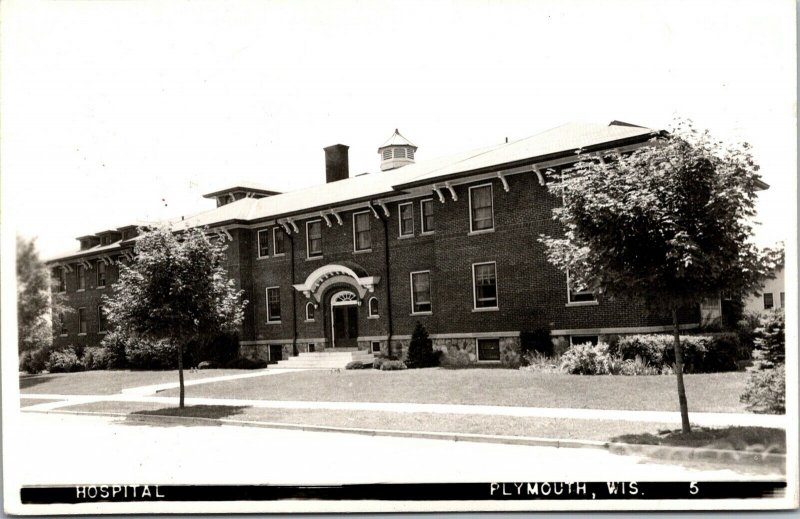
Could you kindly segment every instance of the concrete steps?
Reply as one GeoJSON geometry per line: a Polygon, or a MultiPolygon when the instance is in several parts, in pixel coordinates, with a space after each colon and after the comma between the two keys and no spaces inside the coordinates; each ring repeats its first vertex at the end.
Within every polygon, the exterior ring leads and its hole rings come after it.
{"type": "Polygon", "coordinates": [[[321,370],[332,369],[344,369],[347,364],[353,361],[359,361],[367,365],[373,364],[374,358],[372,354],[362,350],[351,350],[345,351],[329,350],[320,352],[304,352],[295,357],[279,361],[275,364],[270,365],[269,368],[274,369],[317,369],[321,370]]]}

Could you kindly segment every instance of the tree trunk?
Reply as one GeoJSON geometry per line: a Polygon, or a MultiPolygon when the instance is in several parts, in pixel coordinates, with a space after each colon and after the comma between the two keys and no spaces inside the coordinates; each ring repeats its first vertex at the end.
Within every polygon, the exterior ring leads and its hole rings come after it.
{"type": "Polygon", "coordinates": [[[690,433],[691,429],[688,416],[688,407],[683,377],[683,364],[678,319],[677,308],[673,308],[672,311],[675,361],[675,368],[677,379],[679,403],[681,416],[682,428],[682,433],[690,433]]]}
{"type": "Polygon", "coordinates": [[[179,407],[184,409],[184,404],[185,390],[184,385],[183,362],[183,349],[182,345],[179,345],[178,350],[178,360],[179,382],[179,407]]]}

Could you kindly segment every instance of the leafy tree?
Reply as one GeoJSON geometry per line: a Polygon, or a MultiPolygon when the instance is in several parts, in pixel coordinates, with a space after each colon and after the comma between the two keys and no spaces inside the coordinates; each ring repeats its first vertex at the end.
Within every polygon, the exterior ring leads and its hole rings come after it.
{"type": "Polygon", "coordinates": [[[47,346],[51,341],[50,324],[48,320],[50,307],[50,275],[45,265],[40,259],[33,239],[29,240],[17,236],[16,266],[17,284],[18,345],[20,354],[47,346]]]}
{"type": "Polygon", "coordinates": [[[437,358],[433,350],[432,344],[427,331],[421,323],[417,322],[413,331],[407,354],[406,364],[408,368],[416,368],[431,367],[437,365],[437,358]]]}
{"type": "Polygon", "coordinates": [[[109,323],[124,335],[152,341],[166,340],[176,346],[180,388],[180,407],[184,407],[183,355],[187,344],[194,340],[200,340],[234,330],[242,323],[245,302],[241,300],[243,291],[237,291],[223,268],[224,252],[223,244],[212,242],[201,229],[190,229],[177,234],[166,228],[158,228],[142,234],[135,245],[135,261],[129,266],[121,265],[120,280],[114,285],[115,293],[104,298],[109,323]]]}
{"type": "Polygon", "coordinates": [[[574,286],[592,290],[612,298],[631,298],[644,302],[651,310],[672,316],[677,382],[683,432],[689,432],[688,408],[683,380],[683,364],[678,326],[678,309],[696,307],[705,298],[717,298],[722,292],[744,294],[756,287],[766,275],[770,261],[749,241],[759,176],[747,143],[726,147],[707,133],[695,131],[690,122],[678,121],[672,133],[657,135],[648,144],[628,154],[617,153],[607,157],[582,155],[573,169],[562,172],[562,182],[550,185],[551,192],[564,198],[564,205],[554,210],[554,219],[563,225],[564,236],[541,236],[549,262],[568,274],[574,286]]]}

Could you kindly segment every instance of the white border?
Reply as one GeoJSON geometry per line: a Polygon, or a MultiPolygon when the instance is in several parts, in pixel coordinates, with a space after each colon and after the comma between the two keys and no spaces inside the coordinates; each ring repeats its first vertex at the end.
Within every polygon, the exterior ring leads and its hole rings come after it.
{"type": "Polygon", "coordinates": [[[473,263],[471,269],[472,273],[473,303],[473,312],[499,311],[499,282],[497,268],[497,261],[487,261],[485,262],[481,262],[473,263]],[[477,287],[476,283],[475,268],[478,266],[487,265],[493,263],[495,272],[496,302],[495,306],[491,307],[477,307],[477,287]]]}
{"type": "Polygon", "coordinates": [[[369,217],[370,213],[369,209],[364,211],[357,211],[352,213],[352,228],[353,250],[354,253],[364,253],[372,251],[372,230],[371,221],[369,217]],[[362,249],[357,249],[357,235],[356,220],[356,216],[361,214],[368,214],[367,221],[369,225],[370,247],[362,249]]]}
{"type": "Polygon", "coordinates": [[[468,203],[469,219],[469,227],[470,229],[469,234],[479,234],[491,232],[495,231],[496,224],[494,212],[493,195],[493,184],[490,182],[469,187],[468,191],[469,205],[468,203]],[[488,186],[490,189],[491,215],[492,215],[492,226],[489,228],[477,230],[473,230],[472,205],[472,190],[488,186]]]}
{"type": "Polygon", "coordinates": [[[435,213],[432,215],[434,220],[434,230],[425,230],[425,221],[424,204],[429,201],[434,208],[435,206],[435,202],[433,198],[424,198],[419,201],[420,209],[420,235],[430,235],[435,233],[436,220],[435,213]]]}
{"type": "Polygon", "coordinates": [[[411,315],[432,315],[432,278],[430,270],[423,270],[421,271],[416,271],[410,272],[410,282],[411,304],[411,315]],[[429,293],[430,303],[431,309],[427,311],[415,311],[414,287],[413,280],[415,274],[420,274],[422,273],[427,273],[429,276],[429,293]]]}
{"type": "MultiPolygon", "coordinates": [[[[281,316],[276,320],[271,318],[270,311],[269,295],[269,290],[274,289],[278,290],[279,298],[279,307],[281,306],[280,303],[281,300],[280,295],[280,286],[265,287],[265,298],[266,308],[267,324],[281,324],[281,316]]],[[[281,312],[282,314],[282,307],[281,312]]]]}
{"type": "Polygon", "coordinates": [[[279,226],[272,227],[273,249],[273,257],[277,257],[284,256],[286,253],[285,249],[286,241],[286,234],[284,230],[279,226]],[[283,238],[282,242],[284,250],[283,252],[278,253],[276,246],[277,242],[276,237],[276,233],[279,231],[283,233],[283,238]]]}
{"type": "Polygon", "coordinates": [[[322,258],[323,256],[322,220],[320,219],[307,220],[305,224],[306,238],[306,250],[307,254],[306,259],[313,259],[322,258]],[[319,254],[311,255],[310,246],[310,239],[309,226],[315,223],[319,223],[320,227],[320,250],[319,254]]]}
{"type": "Polygon", "coordinates": [[[414,201],[399,203],[397,207],[398,215],[398,238],[409,238],[415,235],[414,206],[414,201]],[[410,233],[403,233],[403,225],[402,208],[405,206],[411,206],[411,219],[412,227],[410,233]]]}
{"type": "Polygon", "coordinates": [[[269,241],[270,229],[268,228],[264,228],[256,230],[257,259],[264,259],[270,257],[269,252],[269,241]],[[261,255],[261,233],[266,233],[267,239],[266,237],[267,243],[267,255],[261,255]]]}

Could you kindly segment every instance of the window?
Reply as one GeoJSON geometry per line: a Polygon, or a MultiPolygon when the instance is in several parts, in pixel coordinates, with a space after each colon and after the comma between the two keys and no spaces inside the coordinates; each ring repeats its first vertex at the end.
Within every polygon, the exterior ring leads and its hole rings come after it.
{"type": "Polygon", "coordinates": [[[380,353],[381,351],[381,345],[380,341],[372,341],[371,344],[371,349],[372,353],[380,353]]]}
{"type": "Polygon", "coordinates": [[[266,289],[267,305],[267,322],[281,322],[280,290],[279,287],[270,287],[266,289]]]}
{"type": "Polygon", "coordinates": [[[313,303],[309,302],[306,306],[306,315],[305,319],[308,323],[315,320],[315,307],[313,303]]]}
{"type": "Polygon", "coordinates": [[[780,306],[781,308],[785,308],[785,292],[780,292],[780,306]]]}
{"type": "Polygon", "coordinates": [[[413,236],[414,232],[413,202],[399,204],[399,232],[400,236],[413,236]]]}
{"type": "Polygon", "coordinates": [[[353,214],[354,238],[354,251],[371,250],[371,229],[370,216],[369,212],[362,212],[353,214]]]}
{"type": "Polygon", "coordinates": [[[87,332],[87,325],[85,308],[79,308],[78,310],[79,330],[79,334],[85,335],[87,332]]]}
{"type": "Polygon", "coordinates": [[[98,305],[98,333],[105,333],[107,330],[107,321],[104,309],[102,305],[98,305]]]}
{"type": "Polygon", "coordinates": [[[382,153],[382,159],[384,160],[388,160],[392,158],[392,150],[389,148],[385,149],[384,149],[382,153]]]}
{"type": "Polygon", "coordinates": [[[773,308],[774,304],[773,295],[772,293],[764,293],[763,296],[764,305],[764,309],[769,309],[773,308]]]}
{"type": "Polygon", "coordinates": [[[477,357],[478,361],[500,361],[500,356],[499,339],[477,339],[477,357]]]}
{"type": "Polygon", "coordinates": [[[421,215],[421,233],[429,233],[435,230],[433,213],[434,205],[433,199],[429,199],[420,201],[421,215]]]}
{"type": "Polygon", "coordinates": [[[570,337],[570,345],[572,346],[582,344],[586,344],[597,345],[599,341],[598,335],[574,335],[570,337]]]}
{"type": "Polygon", "coordinates": [[[69,333],[67,328],[65,315],[62,311],[59,315],[60,335],[65,336],[69,333]]]}
{"type": "Polygon", "coordinates": [[[57,292],[66,292],[66,272],[64,268],[57,268],[53,270],[53,275],[55,282],[57,292]]]}
{"type": "Polygon", "coordinates": [[[285,254],[285,231],[280,227],[275,227],[273,230],[273,251],[275,256],[277,256],[285,254]]]}
{"type": "Polygon", "coordinates": [[[492,193],[492,186],[489,184],[470,188],[469,192],[471,216],[470,227],[470,232],[484,231],[494,229],[492,193]]]}
{"type": "Polygon", "coordinates": [[[306,222],[307,246],[307,257],[318,257],[322,256],[322,223],[319,219],[315,221],[306,222]]]}
{"type": "Polygon", "coordinates": [[[568,300],[567,304],[586,303],[596,303],[597,300],[593,292],[582,289],[573,289],[571,285],[569,274],[567,274],[568,300]]]}
{"type": "Polygon", "coordinates": [[[258,231],[257,235],[258,249],[258,258],[264,258],[269,256],[269,232],[267,229],[258,231]]]}
{"type": "Polygon", "coordinates": [[[474,264],[473,269],[474,297],[474,309],[494,309],[498,308],[496,266],[495,261],[490,263],[474,264]]]}
{"type": "Polygon", "coordinates": [[[315,344],[313,343],[309,343],[307,346],[307,352],[315,352],[315,344]]]}
{"type": "Polygon", "coordinates": [[[85,290],[86,286],[85,268],[81,265],[78,265],[76,269],[77,285],[77,290],[85,290]]]}
{"type": "Polygon", "coordinates": [[[431,297],[430,274],[429,270],[420,272],[411,272],[411,281],[412,313],[428,313],[432,311],[431,297]]]}
{"type": "Polygon", "coordinates": [[[369,301],[368,306],[368,317],[372,318],[379,317],[379,305],[378,301],[376,297],[372,297],[369,301]]]}
{"type": "Polygon", "coordinates": [[[97,287],[102,288],[106,286],[106,265],[103,261],[98,261],[96,265],[97,281],[97,287]]]}
{"type": "Polygon", "coordinates": [[[395,148],[394,151],[394,158],[405,158],[406,156],[405,149],[403,148],[395,148]]]}
{"type": "Polygon", "coordinates": [[[409,148],[405,151],[407,151],[407,158],[413,160],[414,158],[414,150],[413,148],[409,148]]]}

